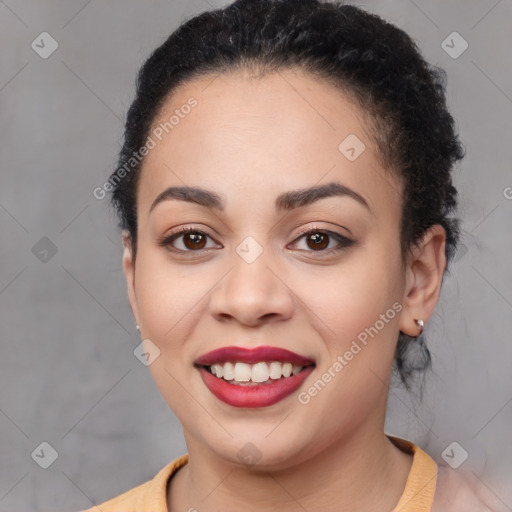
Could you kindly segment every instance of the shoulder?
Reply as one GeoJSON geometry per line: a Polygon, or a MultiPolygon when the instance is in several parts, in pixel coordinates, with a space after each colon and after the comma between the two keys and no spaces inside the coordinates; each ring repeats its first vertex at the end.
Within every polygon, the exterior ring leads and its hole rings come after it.
{"type": "Polygon", "coordinates": [[[167,512],[166,499],[166,495],[167,483],[176,471],[188,462],[188,453],[175,459],[159,471],[154,478],[111,499],[81,512],[108,512],[135,512],[141,510],[150,510],[154,512],[167,512]]]}
{"type": "Polygon", "coordinates": [[[145,483],[133,488],[118,496],[81,512],[96,512],[100,510],[103,512],[112,512],[122,510],[125,512],[135,512],[137,505],[140,501],[141,497],[146,493],[152,481],[147,481],[145,483]]]}
{"type": "Polygon", "coordinates": [[[432,512],[503,512],[507,509],[486,487],[477,477],[472,474],[458,470],[453,470],[450,466],[439,465],[436,489],[432,508],[432,512]]]}
{"type": "Polygon", "coordinates": [[[115,497],[81,512],[97,512],[101,509],[101,512],[135,512],[139,510],[139,506],[144,502],[146,496],[151,493],[151,489],[153,486],[154,479],[146,482],[123,493],[115,497]]]}

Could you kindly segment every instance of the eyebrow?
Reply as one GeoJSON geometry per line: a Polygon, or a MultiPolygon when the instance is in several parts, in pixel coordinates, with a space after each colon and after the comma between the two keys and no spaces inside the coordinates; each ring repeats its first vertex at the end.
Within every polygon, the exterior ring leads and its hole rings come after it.
{"type": "MultiPolygon", "coordinates": [[[[371,208],[365,198],[355,191],[348,187],[335,182],[332,182],[327,184],[286,192],[279,195],[276,199],[275,204],[276,210],[281,211],[287,211],[308,205],[325,198],[337,196],[344,196],[352,198],[372,212],[371,208]]],[[[169,200],[180,200],[223,211],[224,209],[224,203],[221,197],[217,193],[202,188],[196,187],[182,186],[184,187],[170,187],[166,189],[157,196],[151,205],[149,213],[161,202],[169,200]]]]}

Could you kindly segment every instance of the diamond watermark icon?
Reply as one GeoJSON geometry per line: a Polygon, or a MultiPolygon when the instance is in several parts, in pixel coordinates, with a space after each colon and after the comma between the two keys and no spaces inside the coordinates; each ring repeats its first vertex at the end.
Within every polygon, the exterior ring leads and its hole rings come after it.
{"type": "Polygon", "coordinates": [[[454,441],[444,449],[441,455],[442,459],[453,469],[457,469],[459,467],[465,462],[469,455],[467,451],[458,443],[454,441]]]}
{"type": "Polygon", "coordinates": [[[145,339],[135,348],[134,353],[135,357],[143,364],[147,366],[151,365],[160,355],[160,350],[156,344],[149,339],[145,339]]]}
{"type": "Polygon", "coordinates": [[[58,453],[48,442],[44,441],[39,444],[34,450],[31,454],[32,459],[43,469],[49,468],[55,461],[58,457],[58,453]]]}
{"type": "Polygon", "coordinates": [[[441,44],[441,48],[453,59],[457,59],[466,51],[469,46],[468,42],[457,32],[455,31],[450,34],[447,37],[441,44]]]}
{"type": "Polygon", "coordinates": [[[252,263],[262,254],[263,250],[262,246],[251,236],[248,236],[237,246],[236,251],[242,259],[248,263],[252,263]]]}
{"type": "Polygon", "coordinates": [[[32,48],[41,58],[46,59],[50,57],[58,48],[58,42],[47,32],[45,31],[40,34],[32,41],[31,46],[32,48]]]}
{"type": "Polygon", "coordinates": [[[338,149],[349,161],[355,161],[364,151],[366,147],[364,143],[354,134],[350,134],[339,144],[338,149]]]}
{"type": "Polygon", "coordinates": [[[41,262],[46,263],[57,253],[57,248],[53,242],[47,237],[42,237],[31,249],[32,252],[41,262]]]}
{"type": "Polygon", "coordinates": [[[258,448],[252,443],[248,442],[241,448],[237,454],[237,458],[243,463],[247,465],[253,465],[257,463],[261,458],[262,454],[258,448]]]}

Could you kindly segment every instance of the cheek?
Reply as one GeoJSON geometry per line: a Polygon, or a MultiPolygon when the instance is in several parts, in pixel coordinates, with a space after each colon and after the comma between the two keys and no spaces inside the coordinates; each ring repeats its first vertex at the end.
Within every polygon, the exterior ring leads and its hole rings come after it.
{"type": "MultiPolygon", "coordinates": [[[[323,410],[333,404],[339,404],[339,415],[350,409],[352,416],[346,418],[346,422],[355,422],[371,412],[386,389],[386,384],[392,367],[399,328],[398,323],[401,309],[399,289],[399,253],[392,256],[390,252],[375,247],[361,251],[337,271],[332,270],[324,275],[317,274],[314,287],[302,287],[303,300],[316,315],[311,315],[325,344],[326,352],[317,378],[328,380],[327,391],[317,398],[315,406],[323,410]]],[[[339,417],[333,418],[331,428],[336,429],[339,417]]]]}
{"type": "Polygon", "coordinates": [[[314,277],[304,281],[303,276],[296,284],[296,289],[301,291],[297,294],[314,314],[322,331],[335,349],[342,349],[360,334],[374,325],[385,314],[386,328],[382,329],[381,321],[377,326],[379,330],[389,331],[388,326],[396,321],[397,313],[393,306],[400,294],[395,282],[398,282],[396,270],[390,266],[392,259],[379,258],[373,250],[371,258],[365,251],[361,251],[346,265],[325,269],[321,272],[316,272],[314,277]]]}
{"type": "Polygon", "coordinates": [[[160,355],[148,366],[157,387],[170,408],[175,411],[185,411],[191,408],[190,395],[185,391],[193,369],[186,357],[186,352],[183,347],[187,340],[191,335],[191,320],[195,308],[202,307],[199,300],[204,291],[199,279],[189,266],[181,268],[168,262],[163,251],[153,249],[141,248],[137,262],[135,285],[139,314],[144,338],[149,338],[158,348],[160,355]]]}
{"type": "Polygon", "coordinates": [[[201,309],[201,299],[205,297],[210,287],[207,274],[194,271],[193,266],[171,264],[166,257],[164,251],[157,250],[147,251],[142,250],[137,265],[135,284],[138,305],[141,322],[147,334],[153,336],[156,340],[181,339],[183,334],[177,336],[187,322],[183,320],[189,315],[194,315],[194,310],[201,309]]]}

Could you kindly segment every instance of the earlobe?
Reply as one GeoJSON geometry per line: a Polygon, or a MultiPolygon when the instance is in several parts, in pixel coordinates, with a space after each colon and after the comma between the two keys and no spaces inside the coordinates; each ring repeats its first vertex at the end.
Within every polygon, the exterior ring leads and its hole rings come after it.
{"type": "Polygon", "coordinates": [[[122,235],[122,239],[124,250],[122,260],[122,266],[127,282],[127,290],[130,307],[134,316],[135,322],[138,326],[139,322],[138,309],[135,288],[135,267],[133,255],[133,249],[132,238],[127,230],[123,230],[122,235]]]}
{"type": "Polygon", "coordinates": [[[438,301],[440,295],[443,275],[446,267],[446,257],[445,253],[446,239],[446,233],[443,227],[439,225],[435,225],[428,229],[421,241],[412,249],[406,271],[406,281],[402,303],[404,307],[400,322],[400,329],[403,333],[413,337],[418,336],[418,326],[416,320],[421,319],[426,325],[438,301]]]}

